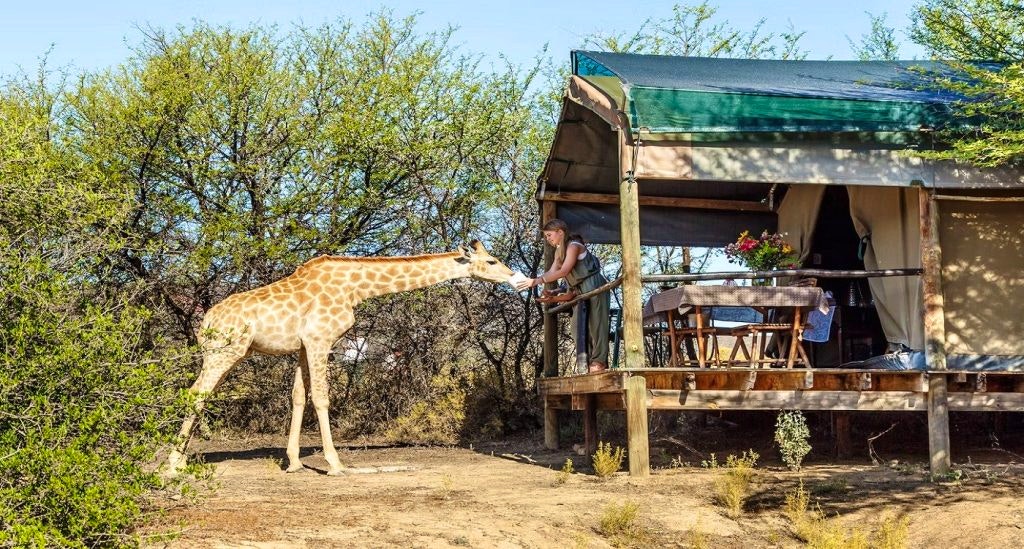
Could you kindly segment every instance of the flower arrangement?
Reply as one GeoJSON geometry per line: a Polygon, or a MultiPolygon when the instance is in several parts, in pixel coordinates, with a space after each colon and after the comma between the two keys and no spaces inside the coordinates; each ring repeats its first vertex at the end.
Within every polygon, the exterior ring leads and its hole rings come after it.
{"type": "Polygon", "coordinates": [[[792,246],[785,241],[781,234],[764,231],[758,239],[750,236],[749,231],[743,231],[735,242],[725,247],[726,256],[731,263],[743,264],[752,271],[774,270],[799,267],[799,259],[792,246]]]}

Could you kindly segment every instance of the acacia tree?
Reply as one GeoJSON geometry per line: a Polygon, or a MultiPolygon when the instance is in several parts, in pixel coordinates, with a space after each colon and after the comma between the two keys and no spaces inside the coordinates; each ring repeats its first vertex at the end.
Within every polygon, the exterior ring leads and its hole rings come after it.
{"type": "MultiPolygon", "coordinates": [[[[169,330],[189,342],[204,311],[227,295],[274,281],[317,254],[398,255],[447,251],[473,237],[490,241],[499,257],[509,252],[498,213],[536,172],[537,131],[533,122],[528,70],[480,71],[475,58],[450,46],[451,31],[419,34],[414,17],[397,20],[385,11],[358,27],[345,21],[283,33],[255,26],[240,30],[202,25],[170,31],[148,29],[131,59],[116,69],[84,77],[69,98],[72,136],[96,170],[130,190],[132,215],[110,224],[127,242],[110,260],[122,284],[141,284],[140,302],[161,313],[153,321],[153,333],[169,330]]],[[[375,359],[398,356],[399,367],[368,375],[362,364],[346,364],[337,379],[340,415],[374,419],[352,422],[370,430],[406,409],[432,378],[452,363],[463,376],[474,361],[490,366],[500,387],[507,380],[523,394],[528,383],[519,366],[532,350],[527,330],[484,329],[495,318],[514,318],[508,314],[467,316],[484,305],[477,296],[482,294],[522,310],[522,299],[510,291],[468,283],[443,286],[365,304],[353,332],[374,341],[375,359]],[[509,341],[519,352],[503,352],[509,341]]],[[[243,365],[223,391],[232,395],[222,412],[236,419],[245,411],[265,410],[268,414],[248,413],[250,426],[284,425],[290,369],[277,367],[281,359],[260,358],[243,365]]]]}
{"type": "Polygon", "coordinates": [[[964,120],[964,124],[954,123],[939,135],[948,148],[924,153],[927,157],[965,161],[979,166],[1018,165],[1024,158],[1024,59],[1024,5],[1018,0],[928,0],[916,6],[912,14],[911,38],[928,49],[932,56],[946,63],[954,75],[933,75],[937,85],[961,94],[965,99],[957,105],[957,112],[964,120]]]}

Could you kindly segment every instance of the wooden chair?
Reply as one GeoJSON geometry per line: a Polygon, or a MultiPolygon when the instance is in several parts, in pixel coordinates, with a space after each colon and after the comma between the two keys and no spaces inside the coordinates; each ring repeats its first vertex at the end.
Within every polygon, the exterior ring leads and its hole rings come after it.
{"type": "MultiPolygon", "coordinates": [[[[735,343],[729,358],[729,364],[746,362],[751,368],[766,367],[777,365],[791,368],[798,363],[810,368],[810,361],[800,342],[793,339],[793,326],[803,323],[802,312],[798,307],[794,313],[797,317],[791,322],[781,322],[773,321],[770,311],[764,311],[766,322],[741,326],[732,329],[729,334],[735,338],[735,343]],[[774,357],[768,354],[771,346],[775,346],[776,353],[774,357]],[[745,342],[746,337],[751,337],[751,345],[748,351],[745,342]],[[742,351],[744,359],[737,363],[736,357],[742,351]]],[[[818,281],[814,278],[802,278],[791,282],[786,286],[795,287],[814,287],[818,281]]],[[[809,327],[804,323],[803,328],[809,327]]]]}
{"type": "Polygon", "coordinates": [[[696,326],[686,326],[678,327],[674,324],[678,318],[674,311],[668,311],[667,317],[668,319],[671,350],[671,366],[676,367],[696,365],[703,368],[710,362],[717,367],[722,365],[719,355],[719,349],[718,336],[725,335],[723,329],[710,325],[705,326],[703,311],[699,307],[695,310],[696,326]],[[686,350],[686,343],[690,343],[696,347],[696,357],[691,357],[686,350]]]}

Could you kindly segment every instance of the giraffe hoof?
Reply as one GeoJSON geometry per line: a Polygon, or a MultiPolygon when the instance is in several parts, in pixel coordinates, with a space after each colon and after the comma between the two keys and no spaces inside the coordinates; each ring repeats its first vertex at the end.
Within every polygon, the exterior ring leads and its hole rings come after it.
{"type": "Polygon", "coordinates": [[[296,465],[291,465],[287,468],[285,472],[288,473],[292,473],[301,472],[305,470],[304,466],[300,463],[296,465]]]}
{"type": "Polygon", "coordinates": [[[347,469],[343,467],[339,468],[333,468],[327,471],[327,476],[343,476],[347,474],[347,469]]]}

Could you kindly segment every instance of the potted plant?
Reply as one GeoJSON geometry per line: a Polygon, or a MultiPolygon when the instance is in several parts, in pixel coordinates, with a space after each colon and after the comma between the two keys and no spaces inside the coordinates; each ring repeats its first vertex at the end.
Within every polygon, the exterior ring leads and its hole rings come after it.
{"type": "MultiPolygon", "coordinates": [[[[742,265],[753,271],[768,271],[795,268],[799,267],[799,258],[790,244],[786,242],[781,234],[764,231],[758,239],[750,235],[749,231],[743,231],[734,243],[728,244],[724,249],[729,262],[742,265]]],[[[769,285],[770,281],[766,279],[755,279],[754,285],[769,285]]]]}

